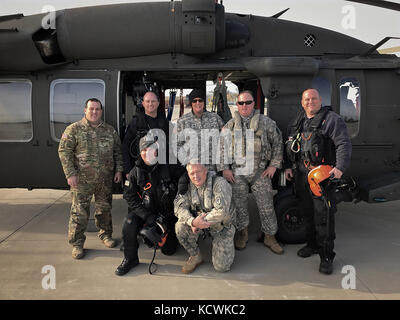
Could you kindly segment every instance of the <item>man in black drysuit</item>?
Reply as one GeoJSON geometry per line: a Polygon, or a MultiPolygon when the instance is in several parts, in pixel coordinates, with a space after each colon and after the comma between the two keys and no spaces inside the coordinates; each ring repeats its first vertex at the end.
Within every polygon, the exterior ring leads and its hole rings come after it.
{"type": "Polygon", "coordinates": [[[297,254],[301,257],[306,258],[318,253],[321,259],[319,268],[319,272],[326,274],[331,274],[333,270],[335,227],[334,215],[336,211],[335,194],[335,183],[330,180],[324,182],[323,196],[318,197],[311,193],[307,177],[310,170],[319,165],[330,165],[334,168],[328,173],[332,179],[340,179],[343,173],[350,165],[352,148],[346,125],[340,116],[327,108],[321,106],[322,101],[317,89],[308,89],[303,92],[301,103],[304,111],[289,127],[288,132],[289,139],[286,143],[286,155],[288,159],[285,172],[286,179],[290,180],[294,177],[296,195],[299,199],[300,210],[302,211],[306,226],[306,233],[307,241],[306,246],[300,249],[297,254]]]}
{"type": "Polygon", "coordinates": [[[175,234],[175,225],[176,219],[173,209],[173,201],[176,195],[176,180],[172,179],[168,165],[157,163],[157,152],[158,146],[153,137],[145,136],[139,140],[140,157],[131,171],[125,184],[123,198],[128,202],[128,214],[123,223],[122,234],[124,245],[124,259],[114,272],[121,277],[134,267],[139,264],[138,251],[138,235],[142,228],[154,226],[157,220],[161,217],[164,225],[167,227],[167,236],[165,244],[161,248],[162,253],[166,255],[171,255],[175,253],[177,249],[178,241],[175,234]]]}

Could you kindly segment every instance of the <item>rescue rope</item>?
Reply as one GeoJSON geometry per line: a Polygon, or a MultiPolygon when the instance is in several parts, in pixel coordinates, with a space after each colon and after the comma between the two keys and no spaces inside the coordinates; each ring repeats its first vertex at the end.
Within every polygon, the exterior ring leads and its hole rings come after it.
{"type": "Polygon", "coordinates": [[[148,268],[149,274],[153,275],[152,274],[156,271],[157,271],[157,269],[158,265],[155,263],[154,262],[156,254],[156,252],[158,248],[158,246],[155,246],[154,250],[153,257],[150,264],[149,265],[149,270],[148,268]],[[152,272],[151,268],[153,264],[155,267],[155,268],[152,272]]]}

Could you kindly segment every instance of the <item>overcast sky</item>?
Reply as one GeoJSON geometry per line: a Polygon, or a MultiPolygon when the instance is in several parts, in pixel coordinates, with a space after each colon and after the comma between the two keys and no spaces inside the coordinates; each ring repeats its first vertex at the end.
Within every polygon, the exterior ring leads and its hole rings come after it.
{"type": "MultiPolygon", "coordinates": [[[[291,9],[280,18],[284,19],[301,22],[318,26],[334,30],[360,39],[366,42],[375,44],[386,36],[400,37],[400,12],[370,6],[341,0],[224,0],[225,12],[243,13],[264,16],[270,16],[287,8],[291,9]]],[[[22,13],[26,15],[40,13],[45,5],[52,5],[57,10],[67,8],[106,4],[121,3],[150,2],[146,0],[45,0],[0,0],[0,15],[5,15],[18,13],[22,13]]],[[[392,40],[382,47],[400,46],[400,40],[392,40]]],[[[400,3],[400,0],[392,0],[390,1],[400,3]]]]}

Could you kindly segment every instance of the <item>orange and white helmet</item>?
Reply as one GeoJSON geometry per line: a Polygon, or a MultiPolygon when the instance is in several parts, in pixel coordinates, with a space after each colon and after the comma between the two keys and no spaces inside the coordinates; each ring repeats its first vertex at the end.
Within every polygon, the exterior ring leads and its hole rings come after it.
{"type": "Polygon", "coordinates": [[[323,181],[329,178],[330,176],[329,172],[333,169],[333,167],[329,165],[321,165],[311,170],[308,175],[308,180],[312,193],[316,196],[322,196],[322,190],[320,184],[323,181]]]}

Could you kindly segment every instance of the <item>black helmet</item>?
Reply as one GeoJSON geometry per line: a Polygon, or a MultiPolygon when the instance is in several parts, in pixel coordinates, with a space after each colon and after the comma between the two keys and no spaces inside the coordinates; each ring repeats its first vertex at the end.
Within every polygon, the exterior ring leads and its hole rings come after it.
{"type": "Polygon", "coordinates": [[[145,226],[139,233],[139,234],[143,239],[143,241],[149,248],[158,247],[160,248],[163,247],[166,241],[167,237],[167,229],[163,223],[158,221],[156,223],[150,226],[145,226]]]}

